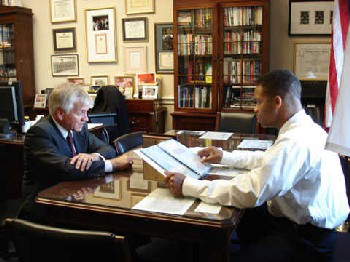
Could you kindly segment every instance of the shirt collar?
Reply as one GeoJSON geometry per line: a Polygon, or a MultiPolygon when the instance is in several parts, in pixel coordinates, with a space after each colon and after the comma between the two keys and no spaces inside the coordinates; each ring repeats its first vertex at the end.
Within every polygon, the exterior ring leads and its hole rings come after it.
{"type": "MultiPolygon", "coordinates": [[[[52,117],[53,120],[59,130],[64,138],[67,138],[68,134],[69,131],[64,128],[52,117]]],[[[73,137],[73,132],[71,132],[72,134],[73,137]]]]}
{"type": "Polygon", "coordinates": [[[279,132],[279,134],[286,132],[284,131],[288,129],[293,123],[300,122],[298,121],[306,116],[306,113],[304,109],[301,109],[286,121],[281,128],[279,132]]]}

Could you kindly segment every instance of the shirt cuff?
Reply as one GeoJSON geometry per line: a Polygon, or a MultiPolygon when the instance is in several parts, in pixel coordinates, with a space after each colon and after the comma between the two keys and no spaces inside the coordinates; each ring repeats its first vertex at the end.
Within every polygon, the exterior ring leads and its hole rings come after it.
{"type": "Polygon", "coordinates": [[[199,196],[208,183],[210,183],[210,181],[204,180],[199,180],[194,178],[188,177],[186,177],[183,183],[182,190],[182,194],[185,196],[199,197],[199,196]]]}
{"type": "Polygon", "coordinates": [[[113,171],[113,167],[111,162],[112,161],[108,160],[103,161],[105,162],[105,172],[112,172],[113,171]]]}

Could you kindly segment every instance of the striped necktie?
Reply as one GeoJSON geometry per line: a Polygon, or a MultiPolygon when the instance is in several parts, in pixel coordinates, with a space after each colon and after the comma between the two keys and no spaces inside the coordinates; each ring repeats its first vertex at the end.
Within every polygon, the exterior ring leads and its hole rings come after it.
{"type": "Polygon", "coordinates": [[[76,157],[76,152],[73,141],[73,137],[71,131],[68,131],[68,134],[67,139],[70,149],[72,153],[73,158],[75,155],[76,157]]]}

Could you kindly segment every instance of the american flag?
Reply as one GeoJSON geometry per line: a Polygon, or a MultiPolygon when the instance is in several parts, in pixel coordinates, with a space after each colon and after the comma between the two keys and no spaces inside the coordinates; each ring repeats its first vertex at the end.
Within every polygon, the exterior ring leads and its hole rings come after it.
{"type": "Polygon", "coordinates": [[[344,155],[350,156],[350,137],[349,133],[350,113],[350,34],[348,34],[349,29],[350,9],[350,0],[335,0],[334,3],[333,28],[331,54],[329,72],[329,77],[326,95],[326,126],[331,127],[330,129],[326,148],[344,155]]]}

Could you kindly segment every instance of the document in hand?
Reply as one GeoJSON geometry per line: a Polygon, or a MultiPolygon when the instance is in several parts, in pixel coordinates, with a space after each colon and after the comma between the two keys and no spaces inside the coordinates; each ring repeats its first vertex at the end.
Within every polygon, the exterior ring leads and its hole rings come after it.
{"type": "Polygon", "coordinates": [[[157,170],[164,175],[164,171],[173,172],[178,172],[190,177],[197,178],[201,178],[208,173],[211,167],[200,162],[200,157],[178,141],[171,139],[172,140],[167,140],[160,143],[147,148],[143,148],[136,152],[141,158],[157,170]]]}

